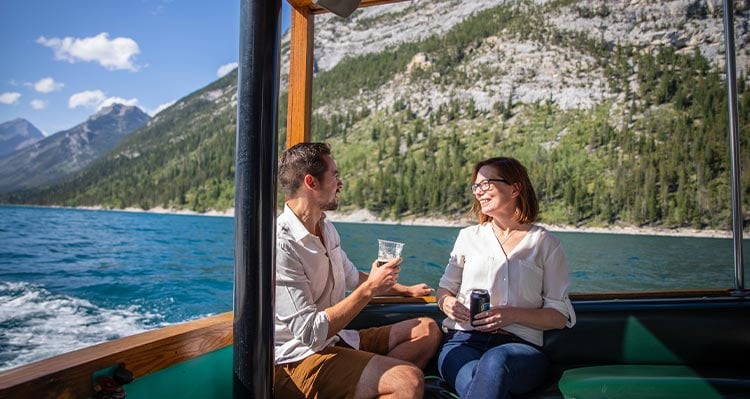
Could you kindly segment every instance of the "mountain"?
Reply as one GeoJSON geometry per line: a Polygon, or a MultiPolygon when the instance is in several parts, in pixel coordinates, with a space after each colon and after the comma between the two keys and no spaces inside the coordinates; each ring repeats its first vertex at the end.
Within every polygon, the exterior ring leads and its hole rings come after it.
{"type": "Polygon", "coordinates": [[[4,156],[28,146],[44,138],[45,137],[41,131],[28,121],[22,118],[19,118],[0,124],[0,157],[4,156]]]}
{"type": "Polygon", "coordinates": [[[236,88],[237,70],[217,81],[181,99],[155,116],[147,125],[127,137],[112,150],[60,184],[54,186],[16,192],[0,198],[0,202],[48,205],[89,206],[101,206],[114,208],[139,207],[145,209],[159,206],[202,211],[209,209],[227,209],[233,206],[234,158],[234,139],[236,111],[236,88]]]}
{"type": "MultiPolygon", "coordinates": [[[[726,147],[726,90],[723,83],[722,17],[718,0],[627,1],[436,0],[406,2],[357,10],[349,20],[327,15],[316,18],[313,139],[331,142],[345,186],[342,196],[343,210],[363,208],[392,219],[423,215],[456,215],[465,213],[472,198],[466,185],[474,162],[490,156],[509,155],[520,159],[528,168],[541,202],[542,220],[548,223],[603,225],[619,224],[726,228],[730,225],[729,170],[726,147]]],[[[191,209],[198,212],[231,208],[233,200],[237,71],[178,101],[106,155],[60,185],[1,197],[3,202],[87,206],[191,209]]],[[[750,3],[735,1],[740,131],[750,131],[750,89],[746,78],[748,71],[750,3]]],[[[286,106],[283,65],[279,145],[284,143],[286,106]]],[[[747,142],[742,143],[742,167],[750,171],[747,142]]],[[[745,174],[742,187],[750,187],[750,174],[745,174]]],[[[288,55],[287,35],[280,49],[288,55]]]]}
{"type": "MultiPolygon", "coordinates": [[[[507,11],[488,37],[462,41],[469,47],[457,50],[469,70],[493,68],[500,73],[480,80],[477,85],[460,88],[449,81],[439,87],[420,87],[416,84],[406,85],[388,69],[382,72],[373,66],[374,76],[361,72],[356,79],[390,81],[391,85],[372,92],[366,106],[390,107],[399,97],[406,96],[419,102],[418,109],[427,110],[449,102],[448,93],[454,89],[456,95],[476,102],[479,107],[489,110],[496,101],[505,101],[513,88],[513,98],[526,103],[550,100],[566,108],[589,108],[612,97],[608,86],[600,84],[601,67],[586,64],[592,59],[586,52],[559,40],[575,37],[601,41],[611,48],[615,46],[631,47],[640,51],[654,51],[668,46],[683,55],[698,51],[721,71],[724,66],[724,50],[720,0],[613,1],[599,0],[575,1],[533,1],[481,0],[467,2],[445,0],[432,2],[409,1],[382,7],[369,7],[358,10],[347,20],[331,14],[316,17],[314,63],[316,73],[328,71],[341,63],[361,61],[371,64],[374,58],[396,53],[401,56],[391,65],[400,64],[399,69],[433,66],[435,58],[444,58],[448,49],[439,47],[430,52],[407,51],[407,47],[415,48],[441,37],[453,35],[452,30],[472,16],[489,14],[485,11],[501,7],[507,11]]],[[[735,1],[737,64],[741,72],[750,66],[749,0],[735,1]]],[[[463,29],[465,33],[482,35],[491,30],[477,27],[463,29]]],[[[282,45],[282,65],[288,66],[288,45],[282,45]]],[[[344,102],[350,101],[336,93],[332,98],[344,102]]],[[[282,69],[282,82],[286,81],[289,69],[282,69]]],[[[316,93],[316,100],[329,101],[316,93]]],[[[284,40],[290,40],[288,31],[284,40]]],[[[432,67],[431,72],[441,73],[432,67]]],[[[335,108],[340,104],[326,105],[335,108]]]]}
{"type": "Polygon", "coordinates": [[[137,107],[115,104],[100,110],[82,123],[66,131],[59,132],[13,153],[0,158],[0,193],[4,193],[37,187],[54,183],[80,170],[116,146],[124,137],[147,124],[150,117],[137,107]]]}

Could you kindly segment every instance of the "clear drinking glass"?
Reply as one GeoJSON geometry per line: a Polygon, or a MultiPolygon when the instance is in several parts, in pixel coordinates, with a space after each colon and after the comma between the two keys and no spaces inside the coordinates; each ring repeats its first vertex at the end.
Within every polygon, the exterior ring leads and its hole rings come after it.
{"type": "Polygon", "coordinates": [[[378,249],[378,267],[389,261],[396,258],[400,257],[402,249],[403,249],[404,243],[380,239],[378,239],[379,248],[378,249]]]}

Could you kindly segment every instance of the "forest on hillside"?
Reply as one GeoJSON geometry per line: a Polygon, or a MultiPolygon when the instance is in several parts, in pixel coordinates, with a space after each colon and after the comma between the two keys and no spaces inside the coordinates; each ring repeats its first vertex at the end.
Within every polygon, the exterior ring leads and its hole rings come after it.
{"type": "MultiPolygon", "coordinates": [[[[441,36],[434,36],[379,53],[345,59],[330,70],[318,73],[314,81],[314,111],[343,99],[352,106],[313,112],[313,139],[331,142],[345,186],[341,199],[345,210],[367,208],[385,218],[464,215],[472,202],[468,183],[473,163],[491,156],[515,156],[527,166],[541,202],[542,222],[594,226],[615,224],[728,229],[731,223],[727,104],[723,73],[698,52],[684,54],[664,45],[649,51],[559,29],[544,21],[545,8],[569,4],[564,1],[526,9],[498,7],[475,14],[441,36]],[[463,67],[475,48],[492,36],[508,39],[520,38],[571,49],[590,55],[605,72],[608,88],[619,95],[590,109],[562,109],[552,101],[522,103],[510,95],[487,110],[458,95],[444,105],[425,113],[406,95],[387,107],[361,107],[360,93],[376,93],[397,74],[407,74],[407,64],[419,53],[430,54],[431,70],[414,69],[408,76],[414,87],[425,81],[445,87],[446,93],[489,77],[493,70],[468,71],[463,67]]],[[[233,206],[236,107],[207,100],[200,93],[218,89],[230,94],[236,85],[236,71],[185,99],[185,105],[165,112],[161,120],[132,136],[114,152],[61,185],[1,197],[2,202],[53,205],[190,209],[201,212],[211,209],[223,210],[233,206]]],[[[745,71],[740,71],[738,86],[742,168],[750,171],[750,89],[745,71]]],[[[279,147],[285,142],[286,96],[282,94],[279,105],[279,147]]],[[[742,176],[744,209],[750,205],[750,175],[742,176]]]]}
{"type": "MultiPolygon", "coordinates": [[[[352,208],[367,208],[392,220],[411,215],[450,215],[465,212],[473,199],[468,188],[472,164],[484,158],[503,155],[516,157],[527,166],[541,201],[543,222],[598,226],[616,224],[728,229],[731,222],[727,103],[723,73],[699,53],[681,54],[664,45],[652,51],[610,44],[598,38],[558,30],[541,19],[545,12],[522,12],[499,7],[480,13],[453,28],[447,35],[401,46],[395,51],[347,59],[315,79],[315,102],[319,106],[335,99],[353,97],[360,89],[375,90],[396,74],[405,71],[407,62],[420,52],[429,54],[433,64],[428,74],[417,68],[411,79],[437,79],[441,84],[460,86],[489,76],[468,76],[460,66],[470,55],[465,49],[475,49],[483,39],[492,36],[515,36],[574,49],[594,57],[604,70],[609,88],[625,100],[604,103],[592,110],[561,110],[552,102],[528,104],[514,103],[512,96],[489,111],[479,111],[472,101],[454,99],[425,118],[419,117],[408,100],[397,101],[392,108],[377,114],[357,108],[313,117],[314,139],[329,141],[343,149],[336,155],[348,183],[342,202],[352,208]],[[634,80],[639,90],[631,91],[634,80]]],[[[742,168],[747,171],[750,161],[747,143],[750,136],[750,99],[746,71],[741,72],[738,83],[742,168]]],[[[750,203],[750,176],[745,174],[742,181],[744,208],[750,203]]]]}

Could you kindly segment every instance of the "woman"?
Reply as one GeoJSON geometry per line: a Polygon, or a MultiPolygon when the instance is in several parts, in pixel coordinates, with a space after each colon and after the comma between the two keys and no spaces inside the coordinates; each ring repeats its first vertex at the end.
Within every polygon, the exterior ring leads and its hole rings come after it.
{"type": "Polygon", "coordinates": [[[544,381],[549,362],[541,351],[544,330],[571,327],[575,324],[575,315],[567,294],[569,284],[567,263],[560,241],[541,226],[533,224],[538,214],[538,202],[525,167],[514,158],[498,157],[479,162],[474,168],[471,189],[475,196],[471,211],[478,216],[479,224],[460,231],[436,295],[438,306],[447,316],[442,325],[446,333],[438,361],[439,370],[444,380],[451,384],[462,398],[503,398],[530,391],[544,381]],[[470,296],[472,289],[486,289],[490,295],[490,308],[470,319],[470,296]]]}

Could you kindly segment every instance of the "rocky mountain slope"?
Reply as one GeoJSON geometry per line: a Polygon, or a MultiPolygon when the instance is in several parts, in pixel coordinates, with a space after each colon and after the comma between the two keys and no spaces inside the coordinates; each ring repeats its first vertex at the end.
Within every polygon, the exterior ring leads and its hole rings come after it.
{"type": "Polygon", "coordinates": [[[28,121],[22,118],[19,118],[0,124],[0,157],[4,156],[28,146],[44,138],[45,137],[41,131],[28,121]]]}
{"type": "MultiPolygon", "coordinates": [[[[464,99],[472,98],[478,107],[488,109],[512,96],[513,101],[528,103],[550,100],[562,108],[589,108],[613,96],[602,76],[603,65],[595,65],[591,56],[575,49],[539,39],[539,33],[556,31],[566,35],[576,35],[602,41],[607,47],[632,46],[643,51],[652,51],[660,46],[668,46],[685,55],[698,51],[720,69],[724,67],[724,51],[721,0],[689,0],[641,1],[635,0],[533,1],[485,0],[472,1],[442,0],[432,1],[414,0],[391,5],[365,8],[357,11],[347,20],[328,14],[317,16],[315,26],[314,68],[316,73],[328,71],[344,59],[393,50],[404,44],[444,34],[467,17],[492,7],[505,6],[534,26],[536,33],[523,36],[509,30],[504,34],[487,38],[469,49],[462,67],[476,84],[459,87],[450,83],[437,85],[420,86],[407,84],[408,74],[394,76],[390,83],[376,92],[363,93],[363,98],[369,96],[364,106],[390,107],[399,99],[406,97],[415,101],[413,108],[423,110],[436,108],[449,102],[449,93],[464,99]],[[491,71],[493,75],[475,76],[479,70],[491,71]]],[[[750,0],[735,0],[735,38],[738,72],[747,74],[750,63],[750,0]]],[[[417,54],[410,62],[410,71],[417,67],[429,71],[434,54],[417,54]]],[[[283,65],[287,65],[288,45],[283,44],[283,65]]],[[[282,70],[282,88],[289,72],[282,70]]],[[[327,113],[328,109],[323,106],[318,112],[327,113]]],[[[288,43],[289,34],[282,40],[288,43]]]]}
{"type": "Polygon", "coordinates": [[[82,169],[92,161],[111,150],[125,137],[132,132],[143,127],[151,118],[137,107],[116,104],[105,108],[93,115],[86,121],[68,130],[59,132],[0,159],[0,194],[54,183],[82,169]]]}
{"type": "MultiPolygon", "coordinates": [[[[723,62],[722,0],[663,0],[659,1],[637,0],[600,0],[566,1],[541,0],[529,1],[491,0],[462,1],[458,0],[412,0],[384,6],[364,8],[356,11],[347,20],[328,13],[315,17],[315,72],[329,70],[345,57],[354,57],[383,51],[405,43],[418,41],[434,35],[441,35],[469,16],[488,8],[500,6],[517,7],[545,6],[548,13],[545,17],[546,22],[563,30],[580,32],[592,37],[601,36],[610,43],[637,44],[646,48],[665,43],[688,52],[697,47],[707,57],[717,62],[723,62]]],[[[735,30],[738,65],[748,65],[748,48],[750,44],[747,12],[750,7],[749,0],[735,0],[735,30]]],[[[282,65],[288,66],[288,42],[291,36],[288,31],[282,39],[282,65]]]]}

